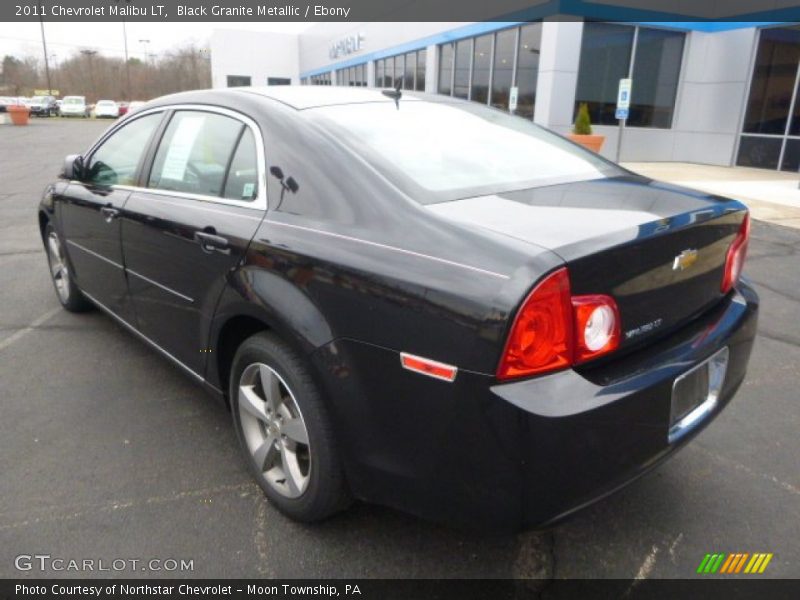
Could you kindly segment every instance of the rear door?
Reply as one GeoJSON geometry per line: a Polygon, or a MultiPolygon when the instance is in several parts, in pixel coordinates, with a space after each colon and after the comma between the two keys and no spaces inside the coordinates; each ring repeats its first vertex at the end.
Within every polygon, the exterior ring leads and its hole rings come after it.
{"type": "Polygon", "coordinates": [[[140,331],[193,372],[201,376],[208,354],[208,330],[220,293],[256,231],[266,209],[263,144],[260,132],[252,121],[235,112],[207,107],[188,108],[173,111],[153,156],[152,165],[128,200],[122,226],[123,252],[140,331]]]}
{"type": "Polygon", "coordinates": [[[83,291],[133,325],[134,320],[129,300],[120,237],[120,215],[130,193],[128,186],[135,183],[147,147],[163,116],[163,112],[155,112],[130,121],[101,141],[84,159],[85,169],[80,181],[71,181],[59,203],[59,219],[76,280],[83,291]]]}

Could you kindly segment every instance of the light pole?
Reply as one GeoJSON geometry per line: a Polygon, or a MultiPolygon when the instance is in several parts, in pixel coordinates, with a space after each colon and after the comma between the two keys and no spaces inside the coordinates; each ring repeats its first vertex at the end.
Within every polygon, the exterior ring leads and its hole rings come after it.
{"type": "Polygon", "coordinates": [[[47,95],[51,95],[51,91],[52,87],[51,84],[48,57],[42,13],[40,13],[40,20],[41,34],[44,54],[44,58],[46,74],[47,84],[48,90],[47,95]]]}
{"type": "Polygon", "coordinates": [[[148,52],[150,41],[149,39],[140,39],[139,42],[143,45],[144,49],[143,48],[144,60],[145,64],[149,63],[148,62],[148,56],[149,52],[148,52]]]}
{"type": "Polygon", "coordinates": [[[127,88],[126,91],[127,100],[130,101],[131,97],[131,89],[130,70],[128,50],[127,34],[126,25],[125,19],[123,17],[122,21],[124,41],[125,59],[126,83],[127,88]]]}
{"type": "Polygon", "coordinates": [[[53,85],[56,86],[58,85],[56,79],[56,75],[58,71],[57,56],[58,55],[54,53],[50,55],[50,60],[52,61],[53,67],[53,85]]]}
{"type": "Polygon", "coordinates": [[[93,95],[95,96],[94,100],[97,101],[97,95],[93,71],[93,57],[97,54],[97,50],[84,49],[79,52],[87,57],[89,62],[90,81],[93,95]]]}

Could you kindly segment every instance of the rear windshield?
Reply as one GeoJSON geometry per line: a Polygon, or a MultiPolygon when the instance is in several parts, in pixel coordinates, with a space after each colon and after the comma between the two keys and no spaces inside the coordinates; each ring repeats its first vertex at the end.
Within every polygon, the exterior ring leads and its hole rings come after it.
{"type": "Polygon", "coordinates": [[[64,104],[82,104],[84,103],[84,99],[80,97],[66,97],[63,101],[64,104]]]}
{"type": "Polygon", "coordinates": [[[399,106],[392,103],[369,103],[319,107],[308,111],[309,116],[362,156],[390,180],[413,197],[426,204],[474,196],[619,175],[624,172],[615,165],[520,117],[471,103],[443,103],[400,99],[399,106]]]}

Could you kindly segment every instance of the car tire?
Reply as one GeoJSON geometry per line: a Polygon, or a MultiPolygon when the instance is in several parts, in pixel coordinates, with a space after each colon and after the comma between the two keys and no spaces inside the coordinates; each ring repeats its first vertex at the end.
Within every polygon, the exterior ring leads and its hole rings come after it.
{"type": "Polygon", "coordinates": [[[71,312],[85,312],[91,308],[91,303],[81,292],[72,276],[72,270],[61,239],[52,224],[48,223],[45,229],[44,238],[45,247],[52,280],[58,300],[65,309],[71,312]]]}
{"type": "Polygon", "coordinates": [[[238,349],[232,363],[229,391],[234,424],[239,442],[249,469],[271,503],[288,517],[301,522],[320,521],[348,507],[352,499],[347,488],[340,456],[320,390],[314,381],[303,358],[275,335],[267,331],[248,338],[238,349]]]}

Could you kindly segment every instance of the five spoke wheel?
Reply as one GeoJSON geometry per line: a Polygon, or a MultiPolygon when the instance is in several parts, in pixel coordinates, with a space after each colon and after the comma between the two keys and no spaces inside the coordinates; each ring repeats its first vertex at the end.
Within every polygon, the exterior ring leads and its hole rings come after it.
{"type": "Polygon", "coordinates": [[[51,274],[57,293],[62,303],[68,302],[70,293],[69,284],[69,273],[58,236],[55,231],[51,231],[48,236],[47,241],[47,248],[51,274]]]}
{"type": "Polygon", "coordinates": [[[302,495],[308,486],[312,463],[308,432],[302,415],[292,392],[278,373],[268,365],[254,362],[245,368],[240,379],[238,391],[238,409],[245,442],[258,470],[274,490],[287,498],[296,498],[302,495]]]}

